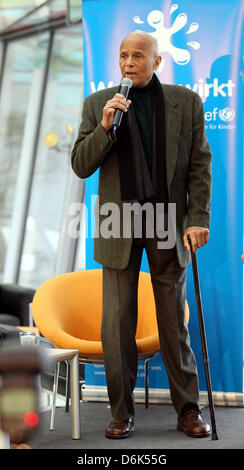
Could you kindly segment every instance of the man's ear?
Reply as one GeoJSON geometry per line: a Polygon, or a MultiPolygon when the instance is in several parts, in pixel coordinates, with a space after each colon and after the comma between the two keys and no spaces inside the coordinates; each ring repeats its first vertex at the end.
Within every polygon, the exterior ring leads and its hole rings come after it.
{"type": "Polygon", "coordinates": [[[154,60],[154,70],[157,70],[161,62],[162,58],[161,56],[156,56],[154,60]]]}

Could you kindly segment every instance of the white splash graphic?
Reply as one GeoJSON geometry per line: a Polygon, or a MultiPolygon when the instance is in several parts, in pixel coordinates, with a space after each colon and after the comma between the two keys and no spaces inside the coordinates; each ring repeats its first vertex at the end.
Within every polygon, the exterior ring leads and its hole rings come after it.
{"type": "Polygon", "coordinates": [[[136,16],[135,16],[133,19],[134,22],[138,24],[142,24],[145,22],[140,19],[140,17],[136,16]]]}
{"type": "Polygon", "coordinates": [[[187,32],[185,33],[188,34],[192,33],[198,30],[199,26],[199,24],[195,22],[191,23],[191,24],[187,32]]]}
{"type": "Polygon", "coordinates": [[[188,44],[187,45],[191,46],[193,49],[198,50],[200,47],[200,43],[195,41],[190,41],[186,43],[188,44]]]}
{"type": "Polygon", "coordinates": [[[178,10],[178,4],[172,4],[170,10],[170,16],[177,8],[178,10]]]}
{"type": "MultiPolygon", "coordinates": [[[[187,49],[175,47],[171,42],[172,36],[179,31],[184,28],[187,23],[188,19],[187,15],[184,13],[179,13],[175,19],[172,25],[168,28],[165,27],[164,22],[165,17],[163,12],[159,10],[152,10],[147,17],[147,21],[150,26],[156,30],[150,33],[158,42],[159,50],[160,54],[164,52],[168,52],[172,57],[175,63],[182,65],[186,65],[190,61],[191,57],[190,53],[187,49]]],[[[199,26],[198,22],[194,22],[190,24],[190,25],[186,34],[191,34],[198,30],[199,26]]],[[[196,41],[188,41],[187,45],[197,51],[200,47],[200,43],[196,41]]],[[[170,15],[176,10],[178,9],[178,4],[172,4],[170,11],[170,15]]],[[[165,65],[166,60],[162,59],[158,72],[161,72],[165,65]]],[[[133,19],[136,23],[140,24],[145,23],[137,16],[133,19]]]]}

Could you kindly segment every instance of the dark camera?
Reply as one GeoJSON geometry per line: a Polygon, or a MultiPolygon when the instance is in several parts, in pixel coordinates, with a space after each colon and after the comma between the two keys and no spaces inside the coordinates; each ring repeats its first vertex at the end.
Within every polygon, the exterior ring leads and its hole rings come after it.
{"type": "Polygon", "coordinates": [[[15,347],[1,350],[0,357],[0,429],[9,434],[11,443],[19,444],[29,439],[37,429],[39,420],[39,389],[38,385],[39,375],[41,371],[41,363],[39,354],[36,348],[15,347]]]}

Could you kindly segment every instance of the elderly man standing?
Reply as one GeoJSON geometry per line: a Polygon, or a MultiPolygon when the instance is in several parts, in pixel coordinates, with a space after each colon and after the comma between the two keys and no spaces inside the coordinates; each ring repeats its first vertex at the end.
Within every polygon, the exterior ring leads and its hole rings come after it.
{"type": "MultiPolygon", "coordinates": [[[[142,253],[145,247],[148,260],[155,300],[161,351],[168,377],[172,401],[178,416],[177,428],[192,437],[210,436],[210,426],[201,419],[196,361],[190,343],[188,329],[185,319],[186,269],[190,261],[188,236],[190,236],[194,252],[208,242],[209,236],[211,181],[211,153],[205,133],[203,109],[200,97],[195,93],[183,87],[172,85],[161,84],[155,74],[161,60],[156,41],[147,33],[136,31],[126,36],[121,43],[119,60],[122,77],[130,78],[133,83],[127,101],[119,92],[118,86],[93,93],[84,101],[82,121],[72,153],[72,168],[79,177],[86,178],[99,169],[99,205],[109,202],[116,203],[123,213],[123,204],[136,201],[141,204],[150,201],[154,208],[157,203],[164,203],[166,216],[168,203],[176,204],[176,242],[173,248],[159,248],[157,232],[148,239],[146,232],[146,217],[142,217],[142,237],[129,236],[101,237],[95,238],[95,259],[103,265],[103,306],[102,339],[108,392],[113,419],[104,432],[106,437],[115,439],[128,437],[135,428],[134,418],[135,414],[133,391],[136,384],[138,353],[135,339],[137,320],[137,289],[142,253]],[[121,109],[124,113],[121,125],[115,137],[111,131],[115,109],[121,109]]],[[[100,214],[98,224],[105,220],[100,214]]]]}

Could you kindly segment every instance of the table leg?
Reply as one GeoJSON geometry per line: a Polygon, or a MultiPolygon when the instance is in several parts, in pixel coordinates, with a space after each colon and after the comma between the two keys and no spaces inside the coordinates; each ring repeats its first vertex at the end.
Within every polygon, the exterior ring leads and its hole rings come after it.
{"type": "Polygon", "coordinates": [[[79,389],[79,375],[78,358],[78,354],[76,354],[70,361],[70,371],[71,393],[72,416],[72,438],[75,439],[80,439],[80,412],[79,389]]]}

